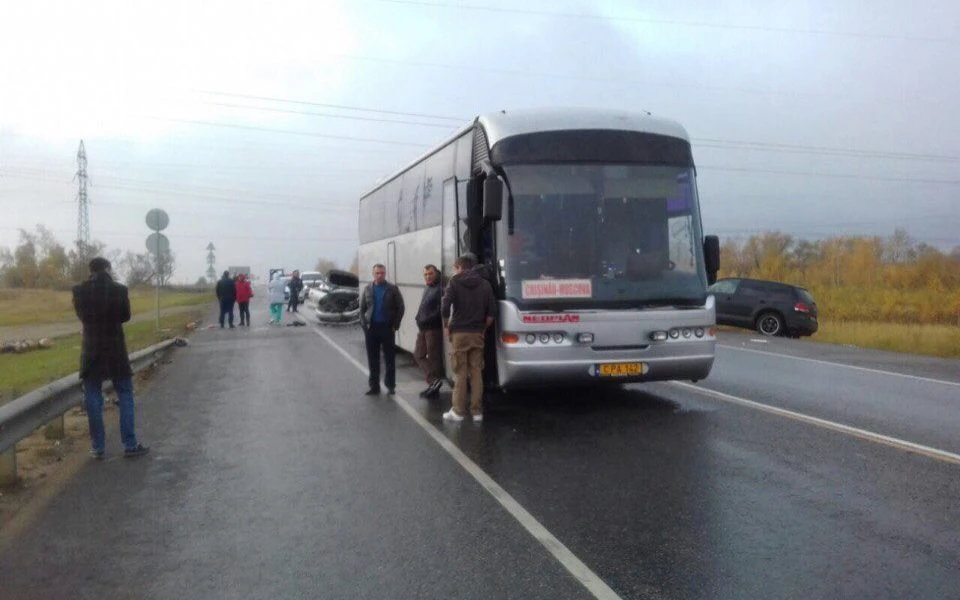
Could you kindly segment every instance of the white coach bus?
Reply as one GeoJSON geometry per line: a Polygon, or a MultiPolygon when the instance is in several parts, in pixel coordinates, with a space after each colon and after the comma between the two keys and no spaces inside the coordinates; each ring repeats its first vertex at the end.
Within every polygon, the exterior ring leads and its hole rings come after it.
{"type": "Polygon", "coordinates": [[[708,375],[715,359],[715,303],[705,288],[715,280],[719,264],[718,238],[702,234],[694,165],[688,136],[680,124],[644,114],[589,109],[503,111],[480,117],[363,196],[359,208],[359,269],[361,281],[369,283],[373,264],[385,264],[388,279],[401,287],[407,309],[398,337],[398,346],[412,352],[417,332],[414,318],[424,287],[422,274],[425,264],[438,265],[445,279],[452,276],[455,257],[470,251],[478,256],[498,300],[498,320],[487,342],[486,384],[507,390],[543,386],[666,380],[700,380],[708,375]]]}

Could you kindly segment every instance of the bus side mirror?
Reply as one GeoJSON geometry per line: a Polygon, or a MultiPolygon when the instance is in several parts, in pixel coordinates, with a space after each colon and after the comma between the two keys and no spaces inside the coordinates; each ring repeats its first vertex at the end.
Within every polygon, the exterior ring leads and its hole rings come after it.
{"type": "Polygon", "coordinates": [[[504,184],[498,177],[487,177],[483,183],[483,217],[485,221],[498,221],[502,219],[503,196],[504,184]]]}
{"type": "Polygon", "coordinates": [[[720,266],[720,251],[719,238],[714,235],[707,235],[704,239],[703,245],[705,262],[708,284],[712,285],[717,280],[717,276],[720,266]]]}

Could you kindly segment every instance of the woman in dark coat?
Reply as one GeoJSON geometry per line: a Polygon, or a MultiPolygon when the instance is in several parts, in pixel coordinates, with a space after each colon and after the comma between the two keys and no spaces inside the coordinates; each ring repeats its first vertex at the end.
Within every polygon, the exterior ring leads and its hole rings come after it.
{"type": "Polygon", "coordinates": [[[112,279],[110,262],[100,256],[89,263],[91,274],[87,281],[73,288],[73,303],[77,315],[83,324],[83,336],[79,373],[83,389],[92,445],[92,454],[100,460],[105,454],[105,433],[103,421],[103,405],[102,384],[105,379],[111,380],[118,397],[121,433],[125,456],[140,456],[149,450],[138,442],[135,434],[132,372],[129,361],[122,324],[131,319],[128,289],[112,279]]]}

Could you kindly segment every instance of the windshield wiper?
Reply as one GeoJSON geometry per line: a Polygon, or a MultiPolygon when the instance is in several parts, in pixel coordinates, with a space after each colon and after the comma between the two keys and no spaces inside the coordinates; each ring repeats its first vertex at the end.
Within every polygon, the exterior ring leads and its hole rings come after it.
{"type": "Polygon", "coordinates": [[[672,307],[677,308],[698,308],[704,305],[704,299],[684,297],[679,298],[661,298],[641,301],[633,306],[639,310],[654,308],[672,307]]]}

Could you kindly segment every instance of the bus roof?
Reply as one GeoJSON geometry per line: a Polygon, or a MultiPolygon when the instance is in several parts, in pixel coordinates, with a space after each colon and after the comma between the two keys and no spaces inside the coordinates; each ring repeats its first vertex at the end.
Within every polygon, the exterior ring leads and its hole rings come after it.
{"type": "Polygon", "coordinates": [[[634,112],[610,109],[563,108],[525,109],[499,112],[482,115],[477,119],[485,130],[490,147],[500,141],[511,136],[537,132],[567,130],[622,130],[649,133],[673,137],[689,141],[687,133],[679,123],[668,119],[654,117],[644,112],[634,112]]]}
{"type": "Polygon", "coordinates": [[[611,109],[589,108],[529,108],[527,109],[507,110],[479,115],[473,119],[425,153],[390,175],[381,179],[360,198],[366,197],[414,166],[473,129],[478,122],[485,130],[488,144],[492,147],[496,143],[511,136],[537,132],[567,130],[622,130],[656,134],[678,138],[689,142],[689,137],[685,129],[678,123],[672,120],[653,116],[649,113],[611,109]]]}

